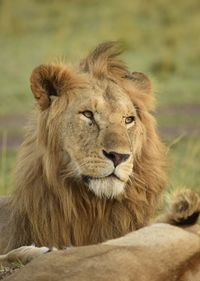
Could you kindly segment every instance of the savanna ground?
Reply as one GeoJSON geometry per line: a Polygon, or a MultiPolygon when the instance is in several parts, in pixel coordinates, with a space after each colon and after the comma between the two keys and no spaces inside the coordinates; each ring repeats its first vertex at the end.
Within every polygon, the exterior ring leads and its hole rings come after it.
{"type": "Polygon", "coordinates": [[[123,58],[133,71],[142,71],[152,76],[156,86],[157,104],[158,109],[155,113],[158,121],[158,126],[162,137],[169,148],[168,154],[169,162],[169,179],[168,188],[173,189],[180,186],[185,186],[200,190],[200,88],[199,80],[200,66],[200,0],[151,0],[136,0],[132,1],[110,0],[47,0],[0,0],[0,44],[1,48],[0,57],[1,64],[0,87],[0,194],[9,194],[13,188],[13,171],[19,146],[23,138],[23,127],[34,104],[29,85],[29,79],[32,69],[37,65],[44,62],[61,61],[76,63],[92,48],[102,41],[111,40],[121,40],[126,48],[123,58]]]}

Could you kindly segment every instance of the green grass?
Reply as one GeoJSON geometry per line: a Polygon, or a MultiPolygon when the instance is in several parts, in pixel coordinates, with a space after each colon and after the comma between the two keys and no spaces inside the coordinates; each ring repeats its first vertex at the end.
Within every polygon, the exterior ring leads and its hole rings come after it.
{"type": "MultiPolygon", "coordinates": [[[[179,129],[185,132],[185,137],[170,149],[169,155],[170,167],[169,187],[188,186],[199,189],[200,151],[199,132],[188,131],[188,127],[195,127],[199,122],[200,112],[187,111],[187,106],[200,105],[199,84],[200,62],[200,38],[199,33],[200,19],[199,15],[200,9],[199,0],[179,0],[175,2],[171,0],[154,0],[150,1],[144,0],[127,1],[115,0],[47,0],[0,0],[0,42],[1,50],[0,55],[1,67],[0,84],[1,88],[0,95],[0,139],[5,133],[9,136],[22,135],[21,123],[8,126],[1,123],[1,118],[12,115],[21,115],[29,113],[34,103],[29,84],[29,79],[32,69],[39,64],[59,60],[76,63],[92,48],[100,42],[107,40],[122,40],[127,50],[122,57],[133,71],[142,71],[150,75],[155,80],[159,111],[157,117],[160,128],[165,131],[165,128],[172,128],[176,131],[173,135],[162,134],[168,144],[180,134],[179,129]],[[176,110],[177,106],[185,108],[185,112],[176,110]],[[163,108],[175,108],[172,112],[163,108]]],[[[9,151],[5,152],[0,151],[0,190],[1,194],[10,192],[13,186],[12,181],[12,172],[16,159],[16,151],[9,151]]]]}
{"type": "Polygon", "coordinates": [[[200,164],[199,154],[200,150],[199,138],[186,139],[185,140],[183,136],[183,139],[173,146],[171,148],[168,154],[169,158],[169,179],[168,188],[175,189],[181,187],[186,187],[194,189],[197,191],[200,191],[200,178],[199,174],[200,164]]]}

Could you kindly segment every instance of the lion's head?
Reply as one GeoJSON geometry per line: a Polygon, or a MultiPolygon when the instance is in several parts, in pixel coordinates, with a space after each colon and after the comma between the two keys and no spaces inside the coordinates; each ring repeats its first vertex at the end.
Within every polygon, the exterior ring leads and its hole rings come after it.
{"type": "Polygon", "coordinates": [[[31,85],[33,93],[38,101],[42,115],[48,115],[45,130],[47,131],[42,130],[42,134],[46,134],[45,143],[45,149],[52,149],[60,152],[65,163],[66,173],[78,181],[83,181],[87,187],[99,197],[104,196],[108,198],[117,196],[124,193],[127,183],[134,178],[134,168],[141,156],[142,150],[145,142],[149,143],[148,149],[151,150],[157,145],[155,140],[151,138],[152,144],[148,139],[148,134],[149,126],[152,126],[152,118],[148,111],[152,109],[152,101],[151,84],[148,78],[144,74],[135,72],[131,74],[123,64],[118,61],[115,56],[116,46],[112,44],[102,44],[84,60],[78,70],[70,70],[66,66],[53,64],[47,65],[41,65],[34,70],[31,79],[31,85]],[[145,117],[149,123],[145,123],[145,117]]]}
{"type": "Polygon", "coordinates": [[[145,74],[138,72],[130,72],[127,68],[118,58],[120,51],[115,43],[104,43],[99,46],[84,59],[77,68],[72,68],[59,64],[53,64],[41,65],[34,69],[31,78],[31,89],[37,101],[36,117],[30,127],[19,157],[16,175],[16,192],[12,200],[13,208],[12,222],[14,227],[10,248],[34,242],[37,245],[41,245],[62,247],[70,244],[81,245],[95,243],[123,235],[128,232],[147,224],[155,209],[165,184],[165,171],[164,167],[165,151],[158,136],[152,111],[154,106],[154,99],[150,80],[145,74]]]}

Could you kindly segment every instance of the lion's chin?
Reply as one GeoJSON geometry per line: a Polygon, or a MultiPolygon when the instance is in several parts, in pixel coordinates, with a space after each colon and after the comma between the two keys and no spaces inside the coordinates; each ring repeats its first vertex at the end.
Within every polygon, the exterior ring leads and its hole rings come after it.
{"type": "Polygon", "coordinates": [[[116,178],[117,177],[109,176],[111,177],[101,178],[95,178],[91,179],[88,183],[89,189],[97,196],[101,198],[116,198],[124,192],[125,186],[125,182],[122,181],[116,178]]]}

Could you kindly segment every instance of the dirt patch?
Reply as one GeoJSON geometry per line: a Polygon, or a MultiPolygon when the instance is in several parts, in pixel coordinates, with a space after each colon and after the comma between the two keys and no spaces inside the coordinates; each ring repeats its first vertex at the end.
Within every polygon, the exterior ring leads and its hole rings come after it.
{"type": "Polygon", "coordinates": [[[11,128],[11,127],[15,127],[15,128],[19,126],[19,127],[23,127],[26,123],[28,119],[27,115],[22,115],[18,114],[20,115],[14,115],[0,116],[0,126],[1,128],[5,128],[5,130],[11,128]]]}
{"type": "Polygon", "coordinates": [[[174,138],[182,135],[188,137],[192,136],[195,137],[200,135],[200,123],[199,125],[193,126],[189,125],[175,126],[163,126],[160,128],[159,129],[160,135],[161,133],[162,138],[170,140],[170,139],[174,139],[174,138]]]}
{"type": "Polygon", "coordinates": [[[0,149],[4,146],[5,146],[10,149],[15,149],[22,143],[23,139],[23,129],[26,124],[28,119],[26,115],[10,115],[6,116],[0,116],[0,130],[1,128],[0,135],[0,149]]]}
{"type": "Polygon", "coordinates": [[[198,115],[200,120],[200,104],[192,104],[168,105],[157,108],[159,109],[155,112],[157,117],[164,115],[167,119],[167,116],[173,115],[174,117],[174,124],[160,126],[159,130],[162,137],[166,139],[172,139],[178,136],[183,135],[190,137],[191,136],[199,136],[200,134],[200,122],[199,122],[195,124],[195,121],[192,125],[187,123],[183,124],[176,124],[176,120],[175,118],[181,115],[183,116],[188,115],[192,118],[197,119],[198,115]]]}
{"type": "Polygon", "coordinates": [[[11,136],[8,132],[7,136],[6,143],[4,142],[3,137],[4,136],[0,137],[0,151],[4,145],[8,149],[14,149],[18,148],[23,141],[23,134],[21,135],[16,135],[12,134],[11,136]]]}
{"type": "Polygon", "coordinates": [[[191,103],[193,104],[188,104],[172,105],[168,105],[159,107],[157,111],[156,112],[158,115],[163,114],[169,114],[173,113],[180,114],[186,114],[184,113],[195,115],[200,115],[200,104],[195,104],[191,103]]]}

